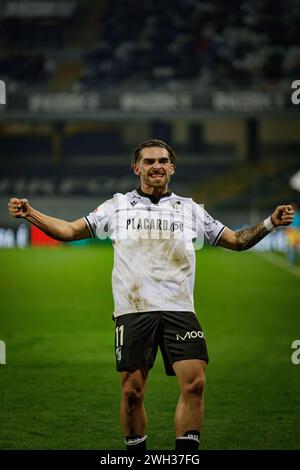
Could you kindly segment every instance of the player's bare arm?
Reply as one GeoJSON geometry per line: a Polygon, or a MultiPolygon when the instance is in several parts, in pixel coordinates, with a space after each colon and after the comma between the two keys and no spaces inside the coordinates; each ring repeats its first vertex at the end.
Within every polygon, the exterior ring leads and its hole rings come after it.
{"type": "Polygon", "coordinates": [[[37,227],[49,236],[57,240],[66,242],[67,241],[73,241],[91,237],[90,232],[83,218],[70,222],[64,220],[51,217],[38,211],[31,206],[30,205],[27,199],[11,198],[8,204],[8,207],[10,215],[16,218],[23,218],[37,227]]]}
{"type": "Polygon", "coordinates": [[[263,222],[261,222],[249,228],[238,231],[233,231],[228,228],[225,229],[217,245],[230,249],[239,251],[246,250],[254,246],[274,229],[280,226],[286,226],[292,223],[295,211],[292,205],[280,205],[275,210],[271,216],[263,222]]]}

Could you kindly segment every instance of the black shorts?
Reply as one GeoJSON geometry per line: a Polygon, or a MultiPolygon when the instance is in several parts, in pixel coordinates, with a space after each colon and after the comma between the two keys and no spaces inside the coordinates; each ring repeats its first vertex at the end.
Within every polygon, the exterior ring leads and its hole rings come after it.
{"type": "Polygon", "coordinates": [[[175,361],[190,359],[201,359],[208,362],[208,356],[205,338],[201,326],[193,312],[177,311],[159,311],[157,312],[147,312],[126,314],[116,318],[115,350],[117,371],[133,371],[141,368],[152,369],[155,360],[158,348],[159,347],[161,351],[164,363],[165,369],[167,375],[175,375],[172,365],[175,361]]]}

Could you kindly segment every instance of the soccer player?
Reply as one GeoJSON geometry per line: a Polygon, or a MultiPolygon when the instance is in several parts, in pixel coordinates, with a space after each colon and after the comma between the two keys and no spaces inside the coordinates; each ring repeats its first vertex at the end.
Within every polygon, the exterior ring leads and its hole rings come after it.
{"type": "Polygon", "coordinates": [[[118,193],[84,218],[69,222],[45,215],[31,207],[26,199],[12,198],[8,205],[11,216],[24,218],[55,239],[62,241],[77,240],[90,237],[111,237],[115,253],[112,279],[114,300],[115,340],[116,368],[120,373],[122,389],[120,415],[127,449],[134,451],[146,451],[146,417],[144,401],[148,373],[153,365],[159,347],[161,351],[167,375],[176,375],[179,383],[180,395],[175,414],[176,450],[183,452],[196,451],[199,446],[204,410],[205,369],[208,362],[207,349],[204,334],[195,314],[193,296],[195,265],[194,246],[201,247],[202,241],[212,245],[240,251],[252,247],[278,226],[284,226],[292,223],[294,211],[291,205],[281,205],[265,220],[250,228],[234,231],[215,220],[199,205],[191,199],[179,196],[168,189],[170,178],[175,173],[176,157],[172,148],[161,140],[153,139],[140,144],[133,152],[131,165],[134,172],[140,179],[140,187],[125,194],[118,193]]]}

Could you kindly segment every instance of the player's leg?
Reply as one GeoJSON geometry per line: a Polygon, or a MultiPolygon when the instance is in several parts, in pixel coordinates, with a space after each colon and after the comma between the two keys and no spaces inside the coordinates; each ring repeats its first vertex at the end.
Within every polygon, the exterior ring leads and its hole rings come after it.
{"type": "Polygon", "coordinates": [[[173,368],[177,377],[180,389],[180,395],[175,415],[176,450],[197,450],[199,445],[200,431],[203,423],[204,413],[204,397],[206,361],[198,359],[189,359],[180,361],[173,362],[173,368]]]}
{"type": "Polygon", "coordinates": [[[144,405],[144,397],[148,372],[152,367],[154,363],[158,347],[158,343],[156,339],[159,322],[159,315],[154,312],[144,313],[122,315],[116,319],[116,325],[115,348],[117,369],[121,374],[121,380],[122,392],[120,410],[121,423],[124,431],[126,447],[134,451],[146,450],[146,438],[145,434],[146,420],[146,415],[144,405]]]}
{"type": "Polygon", "coordinates": [[[163,317],[163,343],[160,343],[160,347],[164,360],[165,367],[167,375],[174,375],[176,374],[180,388],[180,396],[175,415],[176,445],[176,450],[197,450],[199,445],[200,430],[203,420],[204,406],[205,369],[209,359],[205,338],[202,328],[194,312],[164,312],[163,317]]]}
{"type": "Polygon", "coordinates": [[[144,404],[144,399],[147,377],[147,373],[146,369],[138,369],[133,372],[121,372],[121,382],[122,392],[120,410],[120,420],[124,431],[126,446],[133,450],[142,450],[146,449],[145,444],[146,414],[144,404]]]}
{"type": "Polygon", "coordinates": [[[173,363],[173,367],[179,382],[180,390],[180,396],[175,417],[175,425],[176,437],[182,436],[187,431],[191,429],[200,429],[203,423],[204,411],[204,400],[205,374],[206,362],[199,359],[188,359],[173,363]]]}

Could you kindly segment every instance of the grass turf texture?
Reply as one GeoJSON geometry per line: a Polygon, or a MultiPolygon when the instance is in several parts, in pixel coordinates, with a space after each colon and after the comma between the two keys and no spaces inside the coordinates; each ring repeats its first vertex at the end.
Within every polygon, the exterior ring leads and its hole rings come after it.
{"type": "MultiPolygon", "coordinates": [[[[110,283],[113,254],[109,246],[65,247],[48,249],[4,250],[0,252],[1,299],[0,338],[7,343],[7,364],[0,367],[0,449],[123,449],[122,434],[118,417],[120,386],[114,363],[114,325],[110,317],[113,307],[110,283]]],[[[211,361],[207,371],[206,414],[201,447],[205,449],[299,449],[300,395],[300,367],[291,363],[291,342],[300,338],[299,300],[299,278],[266,262],[254,252],[236,253],[217,248],[198,251],[195,298],[198,315],[206,334],[211,361]]],[[[173,415],[178,397],[176,378],[165,377],[159,353],[154,369],[150,372],[146,401],[148,416],[148,448],[153,449],[172,449],[174,445],[173,415]]]]}

